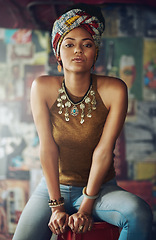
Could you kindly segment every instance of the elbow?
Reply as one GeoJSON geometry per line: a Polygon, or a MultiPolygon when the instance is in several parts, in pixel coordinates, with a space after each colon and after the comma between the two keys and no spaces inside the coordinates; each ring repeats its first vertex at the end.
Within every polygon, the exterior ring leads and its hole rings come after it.
{"type": "Polygon", "coordinates": [[[94,150],[93,157],[93,162],[102,162],[100,161],[105,162],[111,162],[113,159],[113,151],[107,149],[103,149],[97,148],[94,150]]]}
{"type": "Polygon", "coordinates": [[[50,160],[51,161],[55,159],[57,159],[58,155],[58,149],[56,148],[52,148],[44,147],[40,146],[40,160],[41,164],[44,164],[45,162],[46,160],[46,162],[50,160]]]}

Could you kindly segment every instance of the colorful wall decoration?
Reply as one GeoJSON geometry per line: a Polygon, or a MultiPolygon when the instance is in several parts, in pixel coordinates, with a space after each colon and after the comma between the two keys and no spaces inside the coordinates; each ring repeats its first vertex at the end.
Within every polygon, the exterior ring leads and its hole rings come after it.
{"type": "MultiPolygon", "coordinates": [[[[128,86],[129,102],[128,113],[124,127],[117,141],[115,152],[115,162],[117,178],[119,185],[135,194],[143,198],[151,205],[154,215],[154,220],[153,231],[155,231],[156,213],[156,32],[155,9],[126,5],[110,5],[101,8],[106,19],[106,30],[102,38],[101,49],[96,65],[95,73],[118,77],[124,80],[128,86]]],[[[56,60],[52,52],[50,45],[50,34],[47,32],[24,29],[0,29],[0,215],[2,220],[2,225],[0,228],[0,240],[10,240],[14,231],[23,208],[42,176],[42,172],[39,157],[39,141],[32,117],[30,105],[30,90],[32,82],[35,78],[43,74],[58,75],[56,60]]]]}

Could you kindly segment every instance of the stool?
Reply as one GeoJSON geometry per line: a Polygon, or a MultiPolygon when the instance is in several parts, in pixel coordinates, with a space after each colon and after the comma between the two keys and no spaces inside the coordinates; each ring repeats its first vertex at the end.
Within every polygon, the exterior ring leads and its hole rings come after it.
{"type": "Polygon", "coordinates": [[[58,236],[58,240],[118,240],[119,236],[119,228],[106,222],[98,222],[94,223],[92,228],[91,231],[87,231],[86,233],[73,234],[71,230],[69,230],[63,234],[58,236]]]}

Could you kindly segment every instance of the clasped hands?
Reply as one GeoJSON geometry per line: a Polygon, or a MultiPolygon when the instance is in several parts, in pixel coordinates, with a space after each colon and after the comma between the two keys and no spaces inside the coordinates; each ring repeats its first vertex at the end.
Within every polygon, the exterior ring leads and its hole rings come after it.
{"type": "Polygon", "coordinates": [[[51,230],[54,234],[58,235],[65,232],[68,226],[69,227],[70,227],[73,232],[76,233],[83,233],[87,231],[90,231],[92,226],[93,222],[91,215],[88,214],[83,212],[78,212],[70,216],[65,212],[63,211],[57,210],[53,212],[48,225],[51,230]]]}

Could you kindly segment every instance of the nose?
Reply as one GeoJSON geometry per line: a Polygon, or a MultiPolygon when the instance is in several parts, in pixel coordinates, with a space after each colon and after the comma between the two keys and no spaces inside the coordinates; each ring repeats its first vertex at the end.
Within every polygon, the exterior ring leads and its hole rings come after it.
{"type": "Polygon", "coordinates": [[[81,46],[80,45],[76,45],[74,51],[75,54],[82,54],[83,52],[83,50],[81,46]]]}

